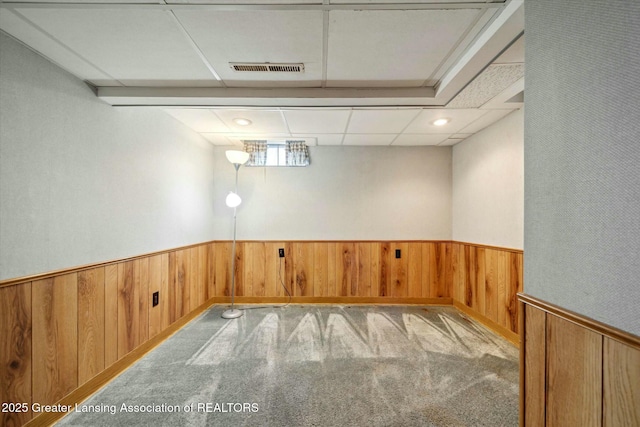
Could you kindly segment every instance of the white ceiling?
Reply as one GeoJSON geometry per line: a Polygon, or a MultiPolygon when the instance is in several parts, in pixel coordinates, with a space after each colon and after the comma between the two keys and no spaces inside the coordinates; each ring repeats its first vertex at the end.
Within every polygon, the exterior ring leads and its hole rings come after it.
{"type": "Polygon", "coordinates": [[[413,107],[393,108],[345,108],[331,109],[302,108],[298,109],[282,108],[166,108],[166,112],[194,130],[216,145],[242,145],[242,140],[253,139],[281,140],[286,139],[305,139],[309,145],[452,145],[493,123],[514,110],[510,109],[428,109],[413,107]],[[248,126],[240,126],[232,121],[236,118],[244,118],[253,122],[248,126]],[[436,126],[432,123],[439,118],[450,119],[449,123],[443,126],[436,126]]]}
{"type": "Polygon", "coordinates": [[[238,144],[242,139],[270,139],[303,138],[311,145],[453,145],[521,107],[521,102],[508,102],[523,91],[523,0],[413,0],[412,4],[403,0],[89,0],[0,0],[0,28],[94,87],[99,98],[115,106],[160,107],[216,145],[238,144]],[[229,65],[234,62],[263,63],[303,63],[303,73],[236,72],[229,65]],[[234,123],[233,118],[248,118],[253,124],[243,127],[234,123]],[[445,116],[451,122],[439,128],[432,121],[445,116]]]}

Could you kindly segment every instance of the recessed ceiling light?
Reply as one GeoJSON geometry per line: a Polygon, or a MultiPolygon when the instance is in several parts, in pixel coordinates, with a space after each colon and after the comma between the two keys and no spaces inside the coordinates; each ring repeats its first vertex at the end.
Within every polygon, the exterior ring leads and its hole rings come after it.
{"type": "Polygon", "coordinates": [[[449,124],[450,119],[445,118],[441,118],[433,121],[432,124],[436,126],[442,126],[447,124],[448,122],[449,124]]]}
{"type": "Polygon", "coordinates": [[[245,118],[235,118],[234,117],[233,122],[240,126],[247,126],[251,124],[252,122],[249,120],[245,118]]]}

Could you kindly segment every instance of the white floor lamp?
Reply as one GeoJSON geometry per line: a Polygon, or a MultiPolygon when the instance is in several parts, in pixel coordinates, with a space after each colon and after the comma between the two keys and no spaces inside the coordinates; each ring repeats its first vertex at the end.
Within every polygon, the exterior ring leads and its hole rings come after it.
{"type": "Polygon", "coordinates": [[[236,218],[237,208],[241,203],[241,197],[237,194],[238,188],[238,171],[241,165],[245,164],[249,159],[249,153],[243,151],[229,150],[225,152],[225,153],[228,160],[234,165],[235,171],[235,191],[228,194],[226,198],[226,204],[234,209],[233,220],[234,223],[233,228],[232,261],[232,291],[231,308],[222,313],[222,317],[228,319],[232,319],[240,317],[244,314],[242,311],[234,308],[235,286],[236,254],[236,218]]]}

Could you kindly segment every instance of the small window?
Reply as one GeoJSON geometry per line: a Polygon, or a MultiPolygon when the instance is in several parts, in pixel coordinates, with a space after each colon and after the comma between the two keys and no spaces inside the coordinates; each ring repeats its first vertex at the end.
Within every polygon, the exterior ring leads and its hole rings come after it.
{"type": "Polygon", "coordinates": [[[286,161],[286,153],[284,144],[267,144],[266,162],[265,166],[287,166],[286,161]]]}
{"type": "Polygon", "coordinates": [[[244,141],[244,150],[250,154],[249,160],[245,166],[262,167],[272,166],[277,167],[295,167],[308,166],[310,162],[308,147],[304,141],[278,141],[256,140],[244,141]]]}

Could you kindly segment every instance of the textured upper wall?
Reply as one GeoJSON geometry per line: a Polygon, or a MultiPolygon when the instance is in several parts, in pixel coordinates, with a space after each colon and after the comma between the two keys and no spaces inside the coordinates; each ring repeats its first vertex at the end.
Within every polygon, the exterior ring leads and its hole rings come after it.
{"type": "Polygon", "coordinates": [[[517,110],[489,127],[453,147],[453,240],[519,249],[523,248],[524,195],[523,130],[523,110],[517,110]]]}
{"type": "Polygon", "coordinates": [[[532,295],[640,336],[640,184],[640,23],[640,1],[566,0],[536,0],[525,2],[526,38],[525,181],[525,292],[532,295]]]}
{"type": "MultiPolygon", "coordinates": [[[[238,208],[238,239],[258,240],[354,240],[451,239],[451,147],[339,147],[323,146],[310,148],[311,166],[303,168],[240,168],[239,191],[244,203],[238,208]]],[[[214,191],[218,196],[215,203],[215,220],[216,238],[228,239],[232,237],[231,210],[224,205],[224,196],[233,188],[234,168],[225,159],[223,149],[216,147],[215,180],[214,191]]]]}
{"type": "MultiPolygon", "coordinates": [[[[234,169],[226,160],[223,148],[215,148],[158,109],[114,108],[100,102],[86,85],[4,34],[0,34],[0,156],[0,280],[125,257],[210,240],[232,238],[232,212],[223,204],[226,193],[233,188],[234,169]]],[[[239,190],[245,201],[238,211],[238,239],[308,240],[341,239],[451,239],[451,147],[316,147],[311,149],[312,166],[307,168],[241,168],[239,190]]]]}
{"type": "Polygon", "coordinates": [[[212,215],[213,148],[197,135],[159,110],[113,108],[98,100],[87,85],[0,32],[0,279],[4,279],[119,258],[210,240],[213,236],[212,215]]]}

